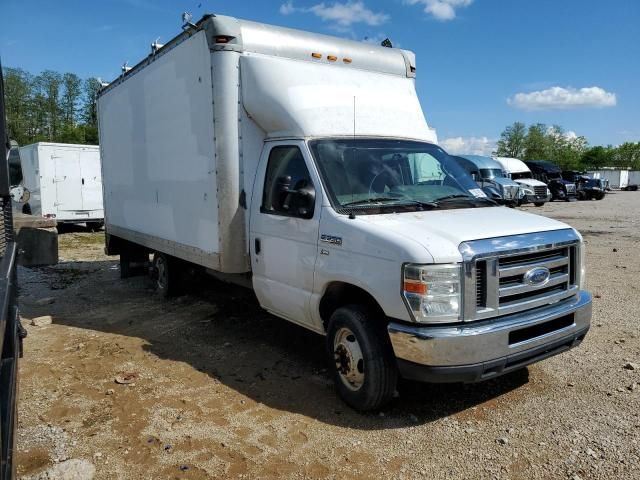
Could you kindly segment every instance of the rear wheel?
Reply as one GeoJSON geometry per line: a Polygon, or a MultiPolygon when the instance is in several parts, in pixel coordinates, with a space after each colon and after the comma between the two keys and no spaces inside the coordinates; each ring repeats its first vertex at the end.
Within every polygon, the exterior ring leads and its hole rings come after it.
{"type": "Polygon", "coordinates": [[[104,223],[102,222],[87,222],[86,225],[88,230],[92,232],[96,232],[100,230],[104,225],[104,223]]]}
{"type": "Polygon", "coordinates": [[[347,404],[359,411],[377,410],[392,400],[396,387],[398,375],[394,355],[386,329],[378,322],[371,310],[359,305],[350,305],[336,310],[330,319],[327,337],[327,346],[331,359],[334,382],[340,396],[347,404]]]}
{"type": "Polygon", "coordinates": [[[163,297],[167,298],[173,296],[177,293],[179,281],[178,279],[179,271],[178,263],[174,258],[159,252],[155,252],[153,259],[153,265],[152,274],[157,292],[163,297]]]}
{"type": "Polygon", "coordinates": [[[534,202],[534,205],[537,207],[542,207],[544,204],[544,202],[534,202]]]}

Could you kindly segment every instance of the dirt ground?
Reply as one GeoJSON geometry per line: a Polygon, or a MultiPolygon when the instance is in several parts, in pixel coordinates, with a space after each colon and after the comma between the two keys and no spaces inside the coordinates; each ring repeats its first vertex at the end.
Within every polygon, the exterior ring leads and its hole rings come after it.
{"type": "Polygon", "coordinates": [[[60,235],[60,265],[20,270],[21,312],[28,334],[21,366],[18,437],[18,475],[29,478],[65,459],[85,459],[96,465],[96,479],[225,478],[286,478],[369,479],[380,478],[619,479],[640,478],[640,367],[625,369],[627,362],[640,364],[639,291],[640,192],[615,192],[601,201],[550,204],[524,209],[559,219],[579,229],[586,239],[588,287],[594,295],[592,330],[579,348],[493,381],[470,385],[431,385],[403,382],[393,406],[379,413],[363,415],[352,411],[337,398],[327,371],[321,337],[263,312],[250,292],[208,280],[184,296],[169,301],[158,298],[144,276],[120,281],[117,258],[103,256],[103,233],[72,232],[60,235]],[[51,314],[54,324],[38,327],[29,325],[32,318],[51,314]],[[117,384],[115,377],[131,373],[133,384],[117,384]]]}

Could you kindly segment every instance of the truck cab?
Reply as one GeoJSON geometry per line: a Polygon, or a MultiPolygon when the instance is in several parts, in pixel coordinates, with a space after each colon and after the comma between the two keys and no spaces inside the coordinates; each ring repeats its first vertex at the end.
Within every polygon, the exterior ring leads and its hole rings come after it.
{"type": "Polygon", "coordinates": [[[551,192],[545,182],[535,179],[531,171],[524,162],[516,158],[500,157],[493,157],[497,162],[501,164],[505,171],[509,174],[510,178],[521,186],[523,193],[521,204],[528,203],[533,203],[536,207],[540,207],[552,199],[551,192]]]}
{"type": "Polygon", "coordinates": [[[524,195],[522,190],[518,184],[512,180],[499,163],[490,157],[475,155],[459,155],[454,157],[460,164],[473,178],[477,183],[489,197],[504,205],[515,206],[521,202],[524,195]]]}
{"type": "Polygon", "coordinates": [[[525,163],[531,170],[535,178],[547,184],[552,196],[552,200],[561,200],[568,201],[575,200],[576,196],[576,186],[573,182],[565,180],[562,175],[562,170],[557,166],[551,162],[543,160],[537,160],[533,161],[526,161],[525,163]]]}
{"type": "Polygon", "coordinates": [[[579,345],[589,330],[592,298],[584,289],[584,247],[580,234],[566,224],[530,213],[498,207],[478,186],[471,176],[441,147],[420,106],[415,88],[416,62],[413,52],[209,14],[98,92],[98,109],[106,222],[106,253],[120,255],[122,277],[153,257],[152,270],[159,294],[168,295],[180,287],[180,271],[197,267],[223,280],[251,287],[264,310],[324,336],[332,375],[340,398],[359,411],[377,410],[393,399],[399,377],[432,382],[475,382],[496,377],[579,345]]]}

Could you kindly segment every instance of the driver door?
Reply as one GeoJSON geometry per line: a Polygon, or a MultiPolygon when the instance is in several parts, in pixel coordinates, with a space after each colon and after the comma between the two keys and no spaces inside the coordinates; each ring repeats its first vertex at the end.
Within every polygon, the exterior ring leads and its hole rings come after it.
{"type": "Polygon", "coordinates": [[[270,144],[264,149],[258,168],[251,205],[250,232],[251,257],[254,289],[262,307],[289,320],[316,330],[308,308],[313,289],[314,271],[318,249],[319,221],[321,210],[321,190],[319,181],[305,145],[301,142],[290,141],[270,144]],[[296,190],[315,191],[315,200],[310,200],[311,208],[305,210],[296,199],[296,190]]]}

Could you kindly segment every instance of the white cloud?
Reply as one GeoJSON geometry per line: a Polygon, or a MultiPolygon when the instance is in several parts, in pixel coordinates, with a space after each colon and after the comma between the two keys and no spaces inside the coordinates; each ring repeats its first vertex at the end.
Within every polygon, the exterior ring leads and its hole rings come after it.
{"type": "Polygon", "coordinates": [[[543,90],[524,93],[518,93],[507,99],[507,103],[512,106],[525,110],[566,109],[585,107],[610,107],[616,105],[616,95],[601,88],[596,86],[592,87],[586,87],[578,89],[571,87],[566,88],[556,86],[543,90]]]}
{"type": "Polygon", "coordinates": [[[456,16],[456,9],[469,6],[474,0],[404,0],[404,3],[411,5],[419,4],[423,6],[425,12],[438,20],[445,21],[454,19],[456,16]]]}
{"type": "Polygon", "coordinates": [[[329,5],[324,2],[317,4],[307,8],[295,6],[292,0],[289,0],[280,6],[280,14],[287,15],[297,12],[308,13],[312,13],[324,21],[333,22],[340,27],[345,28],[357,23],[363,23],[370,26],[377,26],[387,21],[390,17],[386,14],[381,12],[374,12],[365,6],[364,1],[346,1],[345,3],[335,2],[329,5]]]}
{"type": "Polygon", "coordinates": [[[296,10],[291,0],[290,0],[285,3],[281,4],[280,8],[279,10],[282,15],[288,15],[294,13],[296,10]]]}
{"type": "Polygon", "coordinates": [[[458,137],[446,138],[438,143],[450,154],[468,154],[490,156],[495,148],[495,142],[485,137],[458,137]]]}

